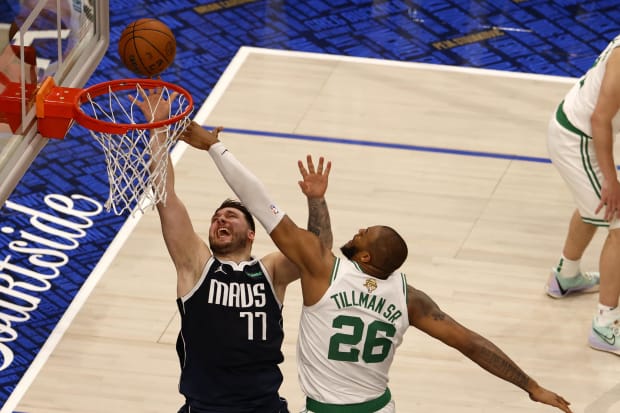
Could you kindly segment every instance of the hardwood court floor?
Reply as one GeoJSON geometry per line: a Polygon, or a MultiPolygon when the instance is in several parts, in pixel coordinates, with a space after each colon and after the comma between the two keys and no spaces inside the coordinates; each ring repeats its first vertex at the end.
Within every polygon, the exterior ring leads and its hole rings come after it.
{"type": "MultiPolygon", "coordinates": [[[[559,255],[573,204],[568,191],[551,164],[535,160],[547,158],[545,136],[548,119],[572,81],[565,79],[321,55],[242,49],[195,118],[205,124],[229,127],[221,136],[230,149],[265,182],[273,198],[300,226],[306,223],[306,202],[298,187],[296,161],[310,154],[334,161],[328,196],[336,247],[343,244],[361,227],[382,223],[397,228],[408,242],[411,254],[404,268],[410,283],[428,293],[451,316],[495,342],[536,380],[572,401],[575,412],[620,412],[620,389],[616,357],[588,349],[585,341],[597,298],[595,294],[555,302],[542,292],[549,270],[559,255]],[[399,148],[341,142],[273,137],[272,132],[403,145],[399,148]],[[412,149],[428,147],[531,157],[520,160],[412,149]],[[264,131],[256,136],[238,130],[264,131]]],[[[179,324],[175,301],[175,275],[160,234],[156,211],[145,213],[114,256],[101,278],[16,409],[25,412],[176,412],[182,401],[177,393],[178,367],[174,346],[179,324]]],[[[390,384],[399,412],[551,412],[552,408],[532,403],[523,391],[491,376],[457,352],[411,328],[395,359],[390,384]]],[[[176,166],[177,189],[189,209],[195,226],[205,237],[213,209],[231,194],[206,153],[178,147],[174,156],[182,156],[176,166]]],[[[301,301],[298,283],[289,287],[285,303],[284,383],[282,391],[294,413],[302,407],[303,399],[296,379],[295,344],[301,301]]],[[[596,269],[598,249],[605,234],[600,231],[584,259],[585,268],[596,269]]],[[[275,248],[260,229],[254,251],[259,257],[275,248]]]]}

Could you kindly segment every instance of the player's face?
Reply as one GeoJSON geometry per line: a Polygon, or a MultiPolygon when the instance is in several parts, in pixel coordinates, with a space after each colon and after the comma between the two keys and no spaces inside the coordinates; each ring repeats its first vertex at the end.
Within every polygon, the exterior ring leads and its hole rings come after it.
{"type": "Polygon", "coordinates": [[[251,240],[254,234],[251,230],[242,212],[234,208],[227,207],[216,211],[212,218],[209,233],[209,243],[211,248],[214,253],[227,253],[245,248],[249,240],[251,240]]]}
{"type": "Polygon", "coordinates": [[[359,252],[367,250],[369,243],[373,238],[376,234],[375,233],[377,227],[367,227],[359,230],[357,234],[355,234],[353,238],[341,247],[341,251],[346,258],[351,259],[359,252]]]}

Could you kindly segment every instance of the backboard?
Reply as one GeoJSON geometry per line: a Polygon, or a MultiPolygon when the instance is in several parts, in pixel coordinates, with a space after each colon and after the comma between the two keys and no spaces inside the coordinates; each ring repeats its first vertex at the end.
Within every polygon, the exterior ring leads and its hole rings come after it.
{"type": "Polygon", "coordinates": [[[69,87],[83,87],[105,54],[109,43],[109,0],[24,0],[16,1],[0,0],[0,88],[0,206],[4,203],[28,168],[48,140],[37,133],[34,101],[37,89],[47,77],[52,77],[57,85],[69,87]]]}

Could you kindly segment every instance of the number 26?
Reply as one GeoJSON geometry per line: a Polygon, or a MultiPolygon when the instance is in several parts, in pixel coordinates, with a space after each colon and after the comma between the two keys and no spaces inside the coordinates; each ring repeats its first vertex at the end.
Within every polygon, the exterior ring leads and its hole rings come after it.
{"type": "MultiPolygon", "coordinates": [[[[359,362],[360,350],[357,346],[363,340],[365,326],[363,321],[360,317],[342,316],[337,316],[331,326],[337,329],[341,329],[344,327],[352,327],[351,333],[337,333],[332,336],[330,340],[328,358],[332,360],[355,362],[359,362]],[[340,349],[340,345],[349,345],[350,349],[347,352],[340,349]]],[[[368,325],[362,351],[362,360],[367,363],[375,363],[382,362],[388,355],[393,343],[386,337],[393,337],[396,331],[395,325],[375,320],[368,325]],[[378,337],[378,332],[384,332],[385,337],[378,337]],[[374,352],[373,349],[378,349],[378,352],[374,352]]]]}

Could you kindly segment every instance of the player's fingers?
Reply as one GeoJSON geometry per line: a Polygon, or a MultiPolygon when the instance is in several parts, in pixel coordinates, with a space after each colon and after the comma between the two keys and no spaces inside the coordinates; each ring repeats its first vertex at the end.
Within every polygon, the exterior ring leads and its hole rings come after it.
{"type": "Polygon", "coordinates": [[[317,171],[318,174],[322,174],[323,173],[324,163],[324,159],[323,157],[319,157],[319,159],[317,171]]]}
{"type": "Polygon", "coordinates": [[[564,403],[562,405],[562,410],[567,413],[572,413],[572,411],[569,406],[570,404],[570,403],[563,399],[562,399],[564,403]]]}
{"type": "Polygon", "coordinates": [[[142,99],[146,100],[147,98],[147,93],[142,87],[138,87],[140,88],[137,88],[141,97],[142,97],[142,99]]]}
{"type": "Polygon", "coordinates": [[[569,413],[571,409],[567,408],[569,403],[565,400],[559,395],[555,393],[549,392],[551,396],[552,397],[547,400],[545,400],[541,399],[536,401],[542,402],[551,406],[554,406],[563,411],[569,413]]]}
{"type": "Polygon", "coordinates": [[[308,154],[306,158],[307,163],[308,167],[308,171],[310,174],[314,174],[315,173],[315,169],[314,164],[312,158],[312,156],[308,154]]]}
{"type": "Polygon", "coordinates": [[[324,174],[325,176],[329,176],[329,172],[330,174],[332,164],[331,161],[328,161],[326,166],[325,169],[324,174]]]}
{"type": "Polygon", "coordinates": [[[188,130],[190,128],[186,128],[179,136],[179,138],[182,142],[183,141],[187,142],[188,136],[190,134],[188,130]]]}
{"type": "Polygon", "coordinates": [[[612,205],[608,204],[606,205],[605,214],[605,218],[607,221],[611,221],[617,211],[617,209],[612,205]]]}
{"type": "Polygon", "coordinates": [[[144,89],[141,89],[141,93],[143,97],[146,101],[147,97],[150,97],[155,98],[159,97],[160,93],[159,91],[159,87],[151,87],[147,89],[146,88],[146,92],[144,89]]]}
{"type": "Polygon", "coordinates": [[[305,179],[308,174],[308,173],[302,161],[300,160],[298,160],[298,167],[301,174],[304,179],[305,179]]]}
{"type": "Polygon", "coordinates": [[[187,140],[190,139],[193,133],[193,130],[196,126],[194,122],[190,122],[192,123],[188,124],[181,134],[181,139],[185,141],[189,141],[187,140]]]}

